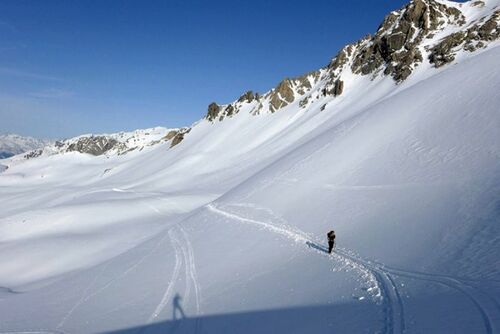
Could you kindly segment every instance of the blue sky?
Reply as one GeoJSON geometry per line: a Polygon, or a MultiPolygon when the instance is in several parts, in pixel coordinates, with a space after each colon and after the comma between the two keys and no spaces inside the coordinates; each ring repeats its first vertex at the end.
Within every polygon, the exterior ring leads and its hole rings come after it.
{"type": "Polygon", "coordinates": [[[342,46],[375,31],[387,13],[404,5],[407,1],[356,0],[302,1],[189,1],[33,1],[0,1],[0,133],[13,133],[49,138],[63,138],[85,133],[113,132],[156,126],[174,127],[186,126],[203,117],[210,102],[229,103],[247,90],[264,92],[275,86],[282,78],[299,75],[326,65],[342,46]]]}

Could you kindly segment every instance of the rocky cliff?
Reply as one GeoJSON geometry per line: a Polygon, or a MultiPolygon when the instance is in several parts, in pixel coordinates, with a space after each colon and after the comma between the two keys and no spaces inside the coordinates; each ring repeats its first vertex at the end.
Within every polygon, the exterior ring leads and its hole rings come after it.
{"type": "Polygon", "coordinates": [[[462,4],[450,1],[426,0],[413,0],[404,7],[387,15],[383,20],[376,32],[342,48],[334,58],[323,68],[296,78],[285,78],[274,88],[261,96],[252,92],[246,93],[236,101],[226,105],[220,105],[214,102],[209,105],[206,119],[212,122],[219,121],[237,114],[245,105],[253,115],[265,112],[274,113],[297,101],[300,108],[304,108],[318,100],[320,96],[335,98],[350,90],[344,77],[351,75],[369,76],[373,80],[381,76],[390,76],[396,84],[402,83],[422,64],[427,63],[436,68],[452,63],[457,53],[464,52],[471,53],[485,48],[500,37],[500,8],[485,8],[486,3],[482,1],[470,1],[462,4]]]}

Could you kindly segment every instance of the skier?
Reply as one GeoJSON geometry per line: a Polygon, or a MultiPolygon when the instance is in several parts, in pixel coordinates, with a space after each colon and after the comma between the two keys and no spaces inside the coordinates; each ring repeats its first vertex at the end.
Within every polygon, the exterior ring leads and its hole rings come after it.
{"type": "Polygon", "coordinates": [[[327,233],[328,242],[329,248],[328,252],[330,255],[334,246],[335,238],[335,232],[332,230],[327,233]]]}

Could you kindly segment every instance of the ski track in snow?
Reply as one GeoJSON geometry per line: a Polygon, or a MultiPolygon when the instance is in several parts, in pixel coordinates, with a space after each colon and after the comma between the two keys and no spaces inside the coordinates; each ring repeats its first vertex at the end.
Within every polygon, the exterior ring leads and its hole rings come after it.
{"type": "MultiPolygon", "coordinates": [[[[191,284],[194,286],[196,311],[196,316],[200,315],[200,286],[198,281],[193,248],[186,231],[179,224],[175,224],[168,232],[175,250],[176,258],[176,264],[174,268],[174,273],[166,290],[164,296],[153,313],[148,320],[147,324],[151,323],[161,312],[167,304],[170,297],[171,291],[177,280],[178,280],[181,262],[179,254],[182,254],[184,260],[185,270],[185,282],[184,299],[189,300],[191,288],[191,284]],[[175,235],[177,229],[179,229],[182,234],[182,243],[175,235]]],[[[145,204],[158,214],[161,215],[161,212],[154,206],[149,203],[145,204]]],[[[200,326],[201,325],[199,317],[197,317],[195,328],[195,333],[197,333],[200,326]]],[[[159,196],[158,199],[162,199],[159,196]]]]}
{"type": "Polygon", "coordinates": [[[394,281],[389,273],[388,273],[378,266],[372,265],[369,261],[365,261],[350,255],[343,249],[336,248],[335,253],[371,271],[377,280],[383,301],[382,305],[384,314],[384,333],[403,333],[405,329],[404,306],[400,294],[394,281]]]}
{"type": "MultiPolygon", "coordinates": [[[[480,283],[481,281],[471,279],[435,274],[431,274],[390,267],[378,262],[364,260],[345,249],[336,248],[332,256],[338,261],[359,271],[363,279],[374,285],[367,289],[372,296],[375,302],[381,304],[384,316],[384,322],[383,333],[402,333],[406,330],[404,304],[392,275],[437,284],[457,291],[464,295],[476,308],[482,319],[486,333],[491,334],[496,332],[499,327],[495,322],[492,314],[500,313],[500,304],[491,296],[470,284],[471,282],[480,283]]],[[[173,272],[162,298],[148,319],[146,325],[152,323],[161,313],[169,303],[174,286],[178,282],[183,262],[185,266],[185,283],[184,298],[189,301],[191,291],[193,285],[197,319],[195,326],[195,333],[199,332],[201,327],[200,312],[200,286],[198,280],[193,248],[186,231],[180,224],[175,224],[168,232],[175,254],[175,263],[173,272]]],[[[209,211],[234,220],[258,226],[311,248],[323,255],[327,254],[325,247],[304,232],[288,224],[285,219],[275,214],[271,209],[259,207],[254,204],[238,203],[230,204],[236,207],[244,207],[265,212],[273,217],[279,224],[247,218],[221,209],[212,203],[205,206],[209,211]]],[[[106,265],[86,288],[81,297],[60,321],[55,330],[41,329],[30,329],[18,331],[5,331],[0,334],[13,333],[19,334],[24,333],[44,333],[67,334],[61,329],[66,322],[80,306],[138,267],[142,262],[156,251],[166,237],[165,234],[148,252],[126,270],[116,277],[111,279],[98,289],[89,294],[100,276],[106,269],[106,265]]],[[[151,206],[152,210],[159,214],[159,210],[151,206]]]]}
{"type": "Polygon", "coordinates": [[[83,303],[84,303],[85,299],[88,295],[91,289],[95,284],[99,278],[107,268],[107,264],[105,264],[100,271],[86,288],[82,294],[82,295],[79,301],[73,305],[73,306],[65,316],[64,316],[56,327],[56,329],[60,329],[64,324],[66,321],[79,306],[83,303]]]}
{"type": "Polygon", "coordinates": [[[182,262],[180,255],[182,251],[179,240],[175,237],[173,229],[168,232],[172,244],[174,248],[175,256],[175,264],[171,279],[170,279],[166,289],[159,303],[153,312],[147,320],[146,324],[150,324],[153,320],[159,316],[159,315],[170,301],[170,296],[176,281],[178,280],[179,273],[181,268],[182,262]]]}
{"type": "Polygon", "coordinates": [[[189,264],[189,256],[188,252],[185,247],[181,247],[182,252],[185,265],[184,267],[185,287],[183,297],[184,300],[189,300],[191,292],[191,284],[188,284],[191,278],[190,271],[190,266],[186,264],[189,264]]]}
{"type": "MultiPolygon", "coordinates": [[[[168,232],[175,254],[175,263],[172,275],[166,288],[161,300],[157,305],[155,309],[148,319],[146,325],[150,324],[157,318],[158,318],[172,299],[172,293],[175,286],[179,279],[183,263],[185,268],[184,272],[185,276],[184,300],[188,301],[191,294],[191,284],[194,290],[194,294],[196,309],[196,316],[200,315],[200,287],[198,281],[192,245],[185,230],[179,225],[177,225],[170,229],[168,232]]],[[[195,333],[197,333],[201,325],[201,320],[197,317],[195,325],[195,333]]],[[[147,331],[147,325],[142,329],[147,331]]]]}
{"type": "Polygon", "coordinates": [[[59,324],[55,328],[59,330],[79,307],[86,302],[96,295],[100,293],[105,290],[115,282],[121,279],[137,268],[139,266],[151,255],[157,250],[165,238],[163,235],[160,239],[151,250],[142,257],[132,265],[126,270],[116,277],[111,279],[107,282],[101,287],[93,292],[89,294],[83,294],[82,296],[61,320],[59,324]]]}
{"type": "Polygon", "coordinates": [[[439,284],[458,291],[468,298],[474,305],[482,318],[486,333],[490,334],[496,332],[499,326],[494,324],[493,318],[492,314],[500,312],[500,306],[496,300],[489,295],[458,279],[445,276],[403,270],[389,267],[385,267],[385,270],[398,276],[439,284]]]}
{"type": "MultiPolygon", "coordinates": [[[[200,315],[200,287],[198,281],[193,248],[186,231],[179,225],[167,230],[175,253],[175,263],[172,276],[162,297],[155,309],[148,319],[146,325],[151,323],[156,319],[169,303],[173,289],[179,277],[183,261],[184,259],[185,271],[185,290],[184,297],[187,301],[190,297],[191,283],[194,287],[194,291],[196,310],[196,315],[200,315]],[[182,242],[176,237],[175,232],[176,227],[182,232],[182,242]],[[183,260],[181,258],[182,253],[183,260]]],[[[105,271],[106,267],[105,265],[101,271],[87,287],[78,301],[64,316],[56,327],[56,330],[29,331],[15,332],[16,333],[65,333],[60,330],[66,322],[79,307],[90,299],[110,286],[116,281],[124,277],[130,272],[138,267],[142,262],[156,251],[164,240],[166,236],[162,236],[151,250],[125,271],[117,277],[110,280],[100,288],[89,294],[90,291],[95,284],[99,277],[105,271]]],[[[195,333],[197,333],[202,324],[199,318],[196,322],[195,333]]],[[[149,204],[145,204],[157,213],[162,214],[157,208],[149,204]]]]}
{"type": "MultiPolygon", "coordinates": [[[[184,245],[188,248],[185,252],[188,256],[186,263],[187,267],[189,263],[189,275],[193,284],[194,288],[195,295],[196,315],[195,329],[195,333],[198,333],[201,326],[201,320],[199,316],[200,314],[200,287],[197,276],[197,272],[195,263],[194,258],[194,251],[191,243],[188,236],[187,232],[179,224],[179,228],[181,231],[185,241],[184,245]]],[[[187,277],[186,278],[186,284],[189,285],[187,277]]]]}
{"type": "MultiPolygon", "coordinates": [[[[496,300],[486,293],[466,282],[480,282],[470,279],[462,279],[450,276],[424,273],[389,267],[377,262],[363,260],[344,249],[335,248],[334,254],[338,256],[340,261],[352,266],[364,274],[368,271],[375,280],[376,287],[379,292],[373,296],[375,301],[381,300],[384,314],[384,333],[402,333],[406,330],[404,304],[392,275],[438,284],[459,292],[465,296],[475,307],[479,313],[483,322],[486,333],[491,334],[496,332],[499,327],[494,323],[492,315],[500,313],[500,306],[496,300]]],[[[325,254],[326,250],[322,245],[311,238],[305,233],[295,228],[291,229],[284,223],[284,219],[273,214],[280,223],[280,225],[243,217],[221,209],[212,203],[205,206],[209,211],[237,221],[260,226],[272,232],[282,235],[299,243],[303,243],[321,253],[325,254]]],[[[264,211],[272,214],[271,209],[260,208],[252,204],[236,204],[233,206],[246,207],[264,211]]]]}
{"type": "MultiPolygon", "coordinates": [[[[399,297],[396,286],[391,283],[393,281],[386,278],[385,273],[368,264],[361,260],[352,257],[341,251],[336,250],[334,254],[338,256],[340,261],[349,265],[359,270],[364,278],[369,273],[368,280],[375,283],[377,289],[368,289],[371,291],[378,290],[374,297],[376,302],[381,302],[384,312],[384,333],[401,333],[404,328],[404,322],[402,304],[401,300],[395,302],[394,299],[399,297]],[[399,317],[399,319],[394,320],[394,317],[399,317]],[[390,288],[397,291],[390,291],[390,288]]],[[[313,240],[304,232],[297,230],[292,230],[284,226],[277,226],[270,223],[243,217],[220,209],[213,204],[209,204],[205,207],[210,211],[223,216],[246,223],[260,226],[272,232],[282,235],[299,243],[303,243],[310,248],[314,248],[318,252],[322,254],[327,254],[323,246],[313,240]]]]}

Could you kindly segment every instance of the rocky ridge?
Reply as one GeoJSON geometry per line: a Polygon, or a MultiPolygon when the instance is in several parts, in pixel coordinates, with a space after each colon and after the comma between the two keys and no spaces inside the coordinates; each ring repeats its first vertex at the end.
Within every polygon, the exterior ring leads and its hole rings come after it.
{"type": "MultiPolygon", "coordinates": [[[[391,12],[385,17],[374,35],[367,35],[354,43],[344,46],[325,67],[294,78],[285,78],[274,88],[262,95],[248,90],[236,100],[228,104],[210,103],[204,119],[213,124],[235,116],[243,110],[253,115],[264,113],[275,113],[295,103],[299,109],[307,108],[316,103],[321,111],[325,110],[328,102],[345,94],[350,88],[349,77],[367,77],[371,80],[383,77],[391,77],[395,84],[401,84],[414,73],[418,67],[425,63],[437,69],[453,62],[459,52],[471,53],[488,47],[490,43],[500,40],[500,7],[490,8],[485,2],[477,0],[461,3],[443,0],[413,0],[401,9],[391,12]]],[[[45,148],[31,151],[23,156],[27,159],[46,154],[77,152],[96,156],[105,155],[120,155],[164,142],[171,143],[168,147],[172,148],[181,143],[192,128],[187,127],[176,129],[157,128],[107,135],[86,135],[58,142],[45,148]]]]}
{"type": "Polygon", "coordinates": [[[227,105],[220,105],[214,102],[209,105],[206,119],[211,122],[220,121],[233,116],[246,106],[252,115],[267,112],[273,113],[297,101],[300,108],[306,107],[321,97],[334,98],[340,96],[348,89],[344,77],[350,74],[369,76],[372,80],[380,76],[390,76],[397,85],[406,80],[422,63],[427,62],[437,68],[453,62],[458,52],[474,52],[487,46],[500,38],[500,8],[491,9],[478,19],[468,19],[464,12],[472,10],[478,12],[486,6],[484,1],[471,1],[463,3],[441,0],[413,0],[404,7],[390,13],[385,17],[374,35],[368,35],[356,42],[343,47],[327,66],[299,77],[284,79],[274,88],[261,96],[248,91],[237,100],[227,105]]]}
{"type": "Polygon", "coordinates": [[[169,148],[173,147],[178,144],[184,139],[184,135],[190,131],[190,128],[168,129],[159,127],[148,129],[138,130],[131,132],[122,132],[114,134],[104,135],[85,135],[61,141],[57,141],[53,144],[47,146],[42,149],[38,149],[27,152],[23,157],[27,159],[35,158],[42,155],[50,155],[69,152],[77,152],[94,156],[109,155],[123,155],[130,152],[161,143],[170,143],[169,148]]]}

